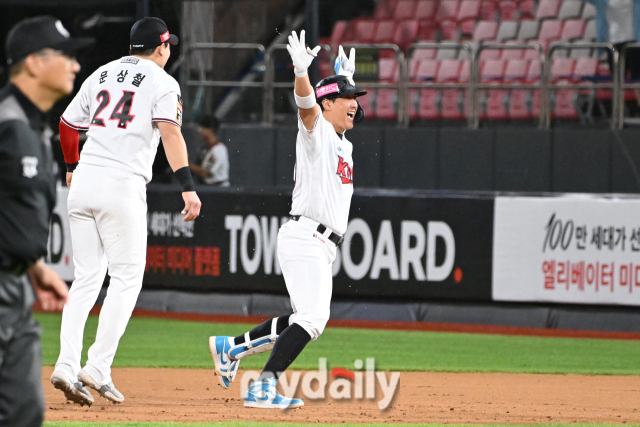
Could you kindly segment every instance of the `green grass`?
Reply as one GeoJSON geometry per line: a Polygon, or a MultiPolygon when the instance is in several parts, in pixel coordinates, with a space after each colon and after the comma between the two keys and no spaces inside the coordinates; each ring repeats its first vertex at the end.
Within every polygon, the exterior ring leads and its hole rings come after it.
{"type": "MultiPolygon", "coordinates": [[[[291,369],[317,369],[319,357],[327,357],[329,368],[338,366],[352,369],[355,359],[376,358],[376,369],[407,371],[495,372],[609,374],[640,375],[640,341],[510,336],[452,333],[367,330],[343,328],[327,328],[318,341],[310,343],[293,365],[291,369]]],[[[213,324],[162,319],[132,318],[122,339],[114,363],[114,367],[155,367],[212,368],[212,363],[207,344],[209,335],[241,335],[253,325],[231,324],[213,324]]],[[[59,335],[61,316],[56,314],[35,314],[42,327],[43,365],[54,366],[59,352],[59,335]]],[[[83,363],[89,346],[94,342],[98,317],[90,315],[85,332],[83,363]]],[[[269,352],[243,359],[241,367],[247,369],[262,369],[269,352]]]]}

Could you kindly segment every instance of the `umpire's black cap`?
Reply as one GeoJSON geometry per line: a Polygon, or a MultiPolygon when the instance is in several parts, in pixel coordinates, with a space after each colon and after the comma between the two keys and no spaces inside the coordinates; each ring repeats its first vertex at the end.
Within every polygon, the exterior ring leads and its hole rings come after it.
{"type": "Polygon", "coordinates": [[[40,16],[26,19],[19,22],[10,30],[5,43],[5,48],[7,59],[7,64],[12,65],[19,62],[29,55],[45,48],[50,48],[70,53],[76,52],[93,44],[95,40],[92,38],[80,38],[72,37],[59,20],[51,16],[40,16]]]}
{"type": "Polygon", "coordinates": [[[132,48],[141,49],[148,49],[157,47],[163,43],[168,42],[173,45],[177,45],[179,40],[177,36],[169,33],[166,23],[161,19],[153,17],[146,17],[135,22],[131,29],[130,36],[130,43],[132,48]]]}

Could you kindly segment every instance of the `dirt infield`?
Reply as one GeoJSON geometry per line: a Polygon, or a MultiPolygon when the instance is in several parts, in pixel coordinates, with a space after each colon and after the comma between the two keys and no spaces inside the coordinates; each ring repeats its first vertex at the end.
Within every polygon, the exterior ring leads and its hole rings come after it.
{"type": "Polygon", "coordinates": [[[313,401],[306,399],[304,408],[287,411],[243,408],[238,379],[228,391],[221,388],[212,370],[178,369],[118,368],[113,371],[114,382],[127,399],[124,403],[116,406],[99,397],[90,409],[65,403],[63,395],[52,387],[48,380],[53,369],[45,366],[42,373],[47,405],[46,421],[142,421],[205,422],[243,420],[247,421],[320,422],[330,423],[413,422],[446,423],[640,423],[640,413],[637,409],[640,398],[640,377],[630,376],[541,375],[517,374],[443,373],[403,372],[400,378],[400,388],[390,409],[384,412],[378,410],[377,401],[383,397],[378,389],[376,400],[352,401],[313,401]]]}

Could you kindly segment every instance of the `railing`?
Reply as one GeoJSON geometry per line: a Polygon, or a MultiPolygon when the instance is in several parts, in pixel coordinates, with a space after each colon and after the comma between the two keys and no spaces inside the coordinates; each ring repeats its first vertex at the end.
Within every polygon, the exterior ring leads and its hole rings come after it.
{"type": "MultiPolygon", "coordinates": [[[[546,56],[540,45],[534,43],[511,45],[480,45],[476,50],[468,43],[415,43],[409,46],[406,56],[396,44],[345,44],[344,48],[391,50],[395,51],[395,58],[399,68],[399,78],[397,82],[364,83],[366,87],[374,89],[385,88],[398,90],[398,101],[397,122],[399,127],[407,127],[410,121],[409,112],[409,90],[424,88],[438,89],[453,88],[469,90],[469,113],[467,118],[468,126],[474,129],[479,127],[480,115],[478,97],[480,91],[488,89],[530,89],[539,90],[540,95],[539,118],[539,129],[549,129],[551,125],[550,91],[558,89],[610,89],[612,93],[612,112],[611,125],[612,129],[622,128],[624,111],[623,106],[624,99],[621,95],[625,89],[640,89],[640,83],[626,83],[622,75],[625,63],[624,54],[627,48],[640,48],[640,43],[632,43],[625,46],[620,57],[614,46],[608,43],[553,43],[546,56]],[[611,53],[613,60],[612,79],[610,83],[551,83],[551,59],[554,51],[563,49],[606,49],[611,53]],[[482,51],[491,49],[533,49],[538,52],[541,68],[541,76],[537,84],[505,83],[480,83],[480,56],[482,51]],[[470,73],[468,82],[439,82],[410,82],[410,55],[417,49],[428,49],[441,50],[448,49],[465,50],[470,63],[470,73]]],[[[294,88],[294,82],[274,82],[273,51],[287,48],[284,44],[275,45],[266,50],[262,44],[242,43],[195,43],[190,45],[190,49],[255,49],[263,53],[264,76],[261,82],[231,81],[191,80],[186,81],[187,86],[229,87],[250,87],[263,89],[263,124],[269,125],[273,123],[274,88],[294,88]]],[[[322,49],[329,52],[331,64],[335,56],[329,45],[321,45],[322,49]]]]}
{"type": "Polygon", "coordinates": [[[619,62],[618,73],[616,73],[619,83],[619,97],[620,97],[618,113],[618,129],[622,129],[624,124],[624,98],[625,90],[629,89],[640,90],[640,83],[627,83],[625,74],[626,64],[626,51],[631,48],[640,49],[640,43],[628,43],[623,46],[622,51],[619,57],[619,62]]]}

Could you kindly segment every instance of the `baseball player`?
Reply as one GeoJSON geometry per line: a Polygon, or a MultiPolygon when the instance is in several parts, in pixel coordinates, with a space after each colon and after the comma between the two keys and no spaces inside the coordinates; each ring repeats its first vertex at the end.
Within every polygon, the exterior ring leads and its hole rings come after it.
{"type": "Polygon", "coordinates": [[[291,300],[293,314],[269,320],[239,337],[217,336],[210,337],[209,344],[220,383],[225,389],[234,380],[240,360],[246,356],[273,350],[258,380],[251,383],[244,399],[244,406],[263,408],[296,408],[304,405],[303,401],[282,396],[276,389],[278,379],[311,340],[315,340],[321,335],[329,318],[332,289],[332,264],[336,256],[336,249],[342,242],[347,226],[349,210],[353,191],[353,174],[352,145],[345,137],[345,131],[353,128],[354,123],[363,119],[364,113],[356,100],[357,96],[366,95],[365,91],[356,89],[353,79],[355,68],[355,49],[347,59],[341,46],[336,63],[336,75],[322,80],[313,89],[306,71],[320,48],[309,49],[305,45],[305,34],[303,29],[298,40],[295,30],[289,38],[288,50],[292,59],[296,76],[294,93],[299,115],[296,148],[295,185],[292,198],[291,220],[280,228],[277,243],[278,258],[291,300]]]}
{"type": "Polygon", "coordinates": [[[199,214],[201,204],[197,195],[188,166],[186,145],[181,133],[182,107],[179,84],[163,70],[170,55],[170,44],[178,44],[178,37],[169,33],[165,23],[157,18],[144,18],[133,25],[130,35],[130,55],[111,62],[97,69],[83,84],[79,92],[62,115],[60,123],[60,134],[67,167],[67,183],[70,187],[68,205],[75,270],[75,278],[62,317],[60,354],[51,378],[54,387],[68,393],[74,393],[76,402],[90,405],[94,400],[88,390],[72,388],[72,384],[78,380],[115,404],[124,401],[124,396],[115,387],[111,378],[111,367],[120,338],[124,332],[141,288],[146,258],[146,185],[151,179],[151,170],[160,136],[169,162],[182,186],[184,202],[183,221],[193,221],[199,214]],[[110,277],[110,285],[101,310],[95,343],[88,349],[88,361],[82,370],[80,363],[84,328],[89,312],[97,298],[107,271],[110,277]],[[78,155],[79,130],[87,131],[87,140],[80,155],[78,155]]]}

